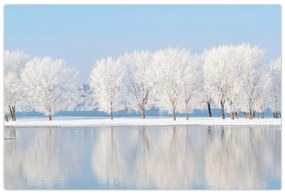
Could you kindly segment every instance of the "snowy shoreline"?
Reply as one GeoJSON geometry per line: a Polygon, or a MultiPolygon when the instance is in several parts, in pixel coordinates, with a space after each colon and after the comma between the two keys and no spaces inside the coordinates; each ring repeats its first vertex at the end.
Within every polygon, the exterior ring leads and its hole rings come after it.
{"type": "Polygon", "coordinates": [[[184,118],[177,118],[176,122],[169,118],[149,118],[144,119],[138,118],[116,118],[112,120],[106,118],[102,119],[81,119],[83,118],[75,119],[70,119],[57,119],[51,121],[39,119],[22,119],[15,121],[5,122],[3,126],[10,127],[8,126],[15,127],[77,127],[100,126],[158,126],[181,125],[228,125],[239,126],[237,125],[245,126],[268,125],[281,125],[281,119],[268,118],[262,119],[255,119],[251,120],[242,118],[233,120],[229,118],[224,119],[218,118],[190,118],[188,121],[184,118]]]}

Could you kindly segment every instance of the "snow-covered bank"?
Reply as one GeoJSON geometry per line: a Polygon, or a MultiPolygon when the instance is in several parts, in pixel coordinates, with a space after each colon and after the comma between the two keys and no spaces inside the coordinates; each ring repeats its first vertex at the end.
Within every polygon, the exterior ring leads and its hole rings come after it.
{"type": "Polygon", "coordinates": [[[217,118],[190,118],[189,120],[185,120],[185,118],[178,118],[175,122],[170,118],[151,118],[147,119],[135,118],[116,118],[112,120],[106,118],[102,119],[84,119],[81,118],[77,119],[59,119],[51,121],[44,120],[28,119],[24,119],[16,121],[9,122],[5,122],[5,126],[26,127],[44,126],[59,127],[69,127],[74,126],[74,127],[97,126],[154,126],[177,125],[281,125],[281,119],[265,118],[267,119],[254,119],[252,120],[240,118],[242,119],[233,120],[229,118],[225,119],[217,118]]]}

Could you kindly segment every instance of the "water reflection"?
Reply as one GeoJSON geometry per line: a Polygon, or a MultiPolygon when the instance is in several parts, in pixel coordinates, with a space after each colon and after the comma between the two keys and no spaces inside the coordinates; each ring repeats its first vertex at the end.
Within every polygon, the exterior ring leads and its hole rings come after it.
{"type": "Polygon", "coordinates": [[[280,134],[279,130],[260,128],[242,127],[202,127],[198,128],[176,127],[150,128],[125,129],[118,130],[103,128],[98,130],[98,138],[94,147],[92,159],[92,168],[96,178],[100,179],[101,184],[111,185],[110,186],[119,184],[129,188],[145,188],[178,189],[205,188],[212,189],[259,189],[272,188],[280,184],[280,182],[273,184],[273,182],[280,179],[280,134]]]}
{"type": "Polygon", "coordinates": [[[206,149],[205,160],[206,183],[213,188],[220,188],[229,189],[233,188],[240,189],[264,189],[273,185],[269,185],[274,177],[280,179],[281,166],[280,161],[281,161],[280,154],[281,153],[280,146],[280,133],[275,133],[277,131],[256,129],[249,127],[243,129],[235,128],[230,128],[226,130],[216,130],[216,138],[212,138],[209,142],[209,144],[206,149]],[[223,134],[219,139],[219,133],[223,134]]]}
{"type": "Polygon", "coordinates": [[[4,164],[5,168],[4,170],[5,174],[5,188],[9,189],[36,188],[52,188],[55,186],[60,187],[63,185],[65,178],[71,175],[78,167],[78,163],[76,163],[76,153],[72,149],[74,148],[72,140],[68,138],[64,138],[62,135],[58,136],[58,132],[51,129],[34,129],[23,132],[18,130],[17,141],[13,140],[14,141],[6,140],[5,143],[5,148],[4,152],[5,156],[4,164]]]}
{"type": "MultiPolygon", "coordinates": [[[[280,188],[281,180],[281,133],[280,128],[272,127],[260,127],[182,126],[166,126],[162,127],[112,127],[69,129],[17,129],[17,139],[5,139],[5,157],[5,187],[9,189],[33,188],[100,189],[259,189],[280,188]]],[[[6,129],[8,135],[10,129],[6,129]]]]}

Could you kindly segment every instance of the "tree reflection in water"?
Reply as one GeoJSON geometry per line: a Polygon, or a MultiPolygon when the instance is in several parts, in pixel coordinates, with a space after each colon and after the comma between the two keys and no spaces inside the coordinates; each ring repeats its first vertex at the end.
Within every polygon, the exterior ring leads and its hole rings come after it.
{"type": "Polygon", "coordinates": [[[227,126],[162,126],[158,127],[107,127],[85,128],[43,128],[21,129],[5,129],[5,137],[16,135],[16,139],[5,139],[4,146],[4,163],[5,189],[32,189],[36,188],[45,189],[132,189],[261,189],[280,188],[281,182],[281,132],[280,127],[264,126],[255,127],[237,126],[233,127],[227,126]]]}
{"type": "Polygon", "coordinates": [[[21,131],[26,129],[20,129],[19,134],[16,141],[5,141],[4,157],[5,189],[11,189],[36,188],[52,188],[55,186],[61,187],[64,183],[65,177],[69,176],[77,168],[77,164],[71,161],[75,161],[76,153],[71,151],[74,147],[71,140],[67,141],[68,133],[63,134],[49,128],[44,129],[33,129],[25,132],[21,131]],[[72,164],[72,169],[68,167],[72,164]]]}
{"type": "Polygon", "coordinates": [[[135,129],[122,129],[114,130],[114,134],[113,138],[107,137],[111,130],[105,128],[100,130],[97,142],[94,147],[92,166],[95,176],[99,178],[102,184],[111,185],[121,184],[128,188],[150,188],[173,189],[207,188],[210,189],[262,189],[272,187],[269,185],[272,178],[280,179],[280,165],[281,160],[280,155],[280,138],[276,138],[280,135],[280,130],[273,130],[257,127],[223,127],[219,126],[190,128],[185,127],[139,127],[135,129]],[[126,154],[131,154],[127,158],[126,154]],[[131,151],[132,148],[137,151],[131,151]]]}

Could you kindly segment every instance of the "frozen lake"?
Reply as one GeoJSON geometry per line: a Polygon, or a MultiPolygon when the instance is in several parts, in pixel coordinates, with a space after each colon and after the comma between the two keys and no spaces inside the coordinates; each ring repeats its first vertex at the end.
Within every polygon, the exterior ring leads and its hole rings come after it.
{"type": "Polygon", "coordinates": [[[6,189],[280,189],[281,185],[281,126],[275,126],[165,126],[147,127],[139,126],[137,127],[90,127],[80,128],[76,127],[62,128],[5,128],[4,155],[4,185],[6,189]]]}

